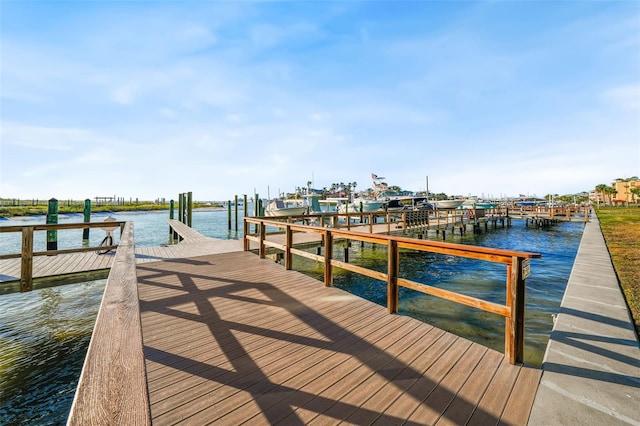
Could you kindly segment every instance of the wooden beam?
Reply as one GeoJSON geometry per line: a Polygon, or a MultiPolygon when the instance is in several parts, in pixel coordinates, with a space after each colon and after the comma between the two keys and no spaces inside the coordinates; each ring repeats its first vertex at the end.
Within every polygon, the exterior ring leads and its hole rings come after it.
{"type": "Polygon", "coordinates": [[[107,425],[112,424],[151,425],[151,420],[142,339],[135,258],[135,251],[132,223],[128,223],[122,236],[106,286],[105,291],[67,424],[71,426],[93,424],[107,425]]]}
{"type": "Polygon", "coordinates": [[[22,230],[22,247],[21,270],[21,287],[20,291],[23,292],[32,291],[33,256],[33,227],[24,227],[22,230]]]}
{"type": "Polygon", "coordinates": [[[388,261],[387,284],[387,307],[389,313],[397,313],[398,309],[399,290],[398,285],[399,257],[399,253],[397,241],[390,240],[388,247],[388,261]]]}

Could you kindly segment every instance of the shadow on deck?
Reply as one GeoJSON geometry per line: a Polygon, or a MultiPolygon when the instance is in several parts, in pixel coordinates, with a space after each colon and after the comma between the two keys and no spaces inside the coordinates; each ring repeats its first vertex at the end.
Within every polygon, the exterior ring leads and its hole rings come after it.
{"type": "Polygon", "coordinates": [[[154,423],[285,424],[332,424],[344,421],[351,424],[526,424],[540,378],[540,370],[509,364],[500,353],[408,317],[388,314],[385,308],[338,289],[325,287],[316,280],[245,252],[237,252],[137,265],[145,360],[152,416],[154,423]]]}

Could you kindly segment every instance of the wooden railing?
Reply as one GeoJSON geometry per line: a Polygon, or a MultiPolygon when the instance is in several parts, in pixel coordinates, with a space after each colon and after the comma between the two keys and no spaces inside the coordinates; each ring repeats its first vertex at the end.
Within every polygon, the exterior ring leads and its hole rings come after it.
{"type": "Polygon", "coordinates": [[[396,313],[398,309],[399,287],[405,287],[424,293],[500,315],[505,317],[505,357],[513,364],[523,362],[524,342],[525,281],[530,271],[530,258],[541,258],[540,254],[415,239],[397,236],[350,231],[350,230],[311,226],[277,221],[270,218],[244,218],[244,250],[249,252],[251,241],[258,243],[258,254],[262,259],[267,255],[267,246],[284,251],[284,264],[286,269],[292,269],[293,254],[324,263],[324,282],[327,287],[333,285],[333,266],[379,280],[387,282],[387,307],[389,313],[396,313]],[[407,249],[462,257],[504,264],[506,268],[506,301],[504,305],[457,293],[398,277],[401,249],[407,249]],[[386,273],[373,270],[332,258],[335,239],[345,239],[387,246],[388,256],[386,273]],[[317,240],[324,243],[324,254],[315,254],[293,247],[293,232],[313,233],[318,235],[317,240]],[[267,227],[278,229],[275,233],[282,235],[284,229],[284,243],[267,239],[267,227]],[[254,234],[250,231],[252,223],[258,229],[254,234]]]}
{"type": "Polygon", "coordinates": [[[527,216],[533,216],[545,218],[570,221],[571,220],[582,220],[586,222],[588,221],[591,207],[587,205],[585,206],[557,206],[553,207],[549,206],[515,206],[509,208],[509,212],[512,217],[518,217],[523,218],[527,216]]]}
{"type": "Polygon", "coordinates": [[[33,258],[36,256],[49,256],[68,253],[73,253],[116,249],[119,246],[115,244],[106,246],[84,247],[68,249],[54,250],[49,250],[34,252],[34,246],[33,241],[34,231],[54,231],[72,229],[101,228],[107,228],[120,227],[121,233],[126,222],[120,221],[111,221],[107,222],[99,222],[59,224],[46,224],[19,226],[4,226],[0,227],[0,233],[18,232],[22,232],[22,240],[21,253],[4,254],[0,255],[0,260],[4,259],[21,258],[21,267],[20,292],[31,291],[33,287],[33,258]]]}
{"type": "MultiPolygon", "coordinates": [[[[478,210],[475,216],[472,210],[439,210],[435,211],[425,210],[413,210],[409,209],[396,211],[354,212],[343,213],[331,212],[316,214],[312,213],[308,214],[277,217],[264,217],[270,220],[291,223],[301,223],[316,226],[336,228],[343,228],[349,230],[353,227],[357,227],[361,230],[364,225],[371,233],[374,225],[386,225],[386,231],[390,232],[418,226],[430,226],[438,228],[457,225],[464,223],[473,223],[475,219],[483,218],[487,215],[484,210],[478,210]]],[[[494,210],[491,210],[493,216],[494,210]]]]}
{"type": "Polygon", "coordinates": [[[123,228],[119,245],[111,268],[76,392],[67,425],[151,425],[151,419],[142,340],[142,334],[137,285],[133,223],[128,221],[123,228]]]}

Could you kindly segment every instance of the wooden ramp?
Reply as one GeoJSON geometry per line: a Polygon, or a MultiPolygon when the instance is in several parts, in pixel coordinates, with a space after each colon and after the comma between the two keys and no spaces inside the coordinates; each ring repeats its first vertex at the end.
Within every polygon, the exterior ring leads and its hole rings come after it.
{"type": "Polygon", "coordinates": [[[502,354],[405,316],[387,314],[385,308],[335,288],[328,288],[318,281],[247,252],[235,252],[190,258],[175,259],[137,265],[144,349],[152,417],[155,424],[336,424],[343,421],[347,424],[526,424],[540,377],[540,370],[508,364],[502,354]]]}

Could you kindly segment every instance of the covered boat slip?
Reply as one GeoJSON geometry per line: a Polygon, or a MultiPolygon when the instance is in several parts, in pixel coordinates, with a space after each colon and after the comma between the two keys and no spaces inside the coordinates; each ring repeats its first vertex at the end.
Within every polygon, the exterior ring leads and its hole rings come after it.
{"type": "Polygon", "coordinates": [[[318,281],[246,252],[222,254],[141,264],[137,268],[146,371],[153,423],[161,424],[243,424],[334,424],[343,420],[351,424],[434,424],[496,424],[500,422],[526,424],[540,376],[540,370],[509,364],[502,354],[408,317],[388,314],[385,308],[331,287],[325,287],[318,281]]]}

